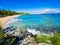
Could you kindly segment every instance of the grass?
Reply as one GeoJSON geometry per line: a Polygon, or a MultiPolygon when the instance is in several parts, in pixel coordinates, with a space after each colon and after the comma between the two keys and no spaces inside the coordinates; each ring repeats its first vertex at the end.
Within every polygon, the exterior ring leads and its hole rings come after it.
{"type": "Polygon", "coordinates": [[[56,32],[55,31],[54,36],[48,35],[50,36],[45,36],[42,34],[37,34],[36,38],[36,42],[39,43],[47,43],[47,41],[50,41],[52,45],[60,45],[60,33],[56,32]]]}
{"type": "Polygon", "coordinates": [[[0,41],[3,41],[3,43],[0,42],[0,45],[12,45],[16,38],[15,37],[11,37],[9,34],[7,37],[4,37],[4,32],[2,30],[2,26],[0,22],[0,41]],[[7,41],[8,41],[8,42],[7,43],[7,41]]]}
{"type": "Polygon", "coordinates": [[[0,22],[0,41],[3,39],[4,33],[2,30],[2,24],[0,22]]]}
{"type": "Polygon", "coordinates": [[[14,42],[16,38],[11,38],[11,39],[8,44],[7,42],[5,45],[13,45],[14,42]]]}
{"type": "Polygon", "coordinates": [[[56,32],[52,38],[51,36],[51,41],[53,45],[60,45],[60,33],[58,33],[56,32]]]}
{"type": "Polygon", "coordinates": [[[49,41],[51,36],[50,35],[48,36],[44,36],[44,35],[40,33],[41,34],[37,34],[36,38],[36,42],[40,43],[44,43],[43,42],[45,43],[48,39],[49,41]]]}

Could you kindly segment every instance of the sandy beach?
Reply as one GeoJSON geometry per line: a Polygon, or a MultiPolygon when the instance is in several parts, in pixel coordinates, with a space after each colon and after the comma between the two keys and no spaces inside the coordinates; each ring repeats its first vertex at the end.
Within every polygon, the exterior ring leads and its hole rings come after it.
{"type": "Polygon", "coordinates": [[[7,23],[10,19],[15,17],[19,15],[12,15],[14,16],[9,16],[0,18],[0,22],[2,23],[2,28],[4,28],[5,27],[7,23]]]}

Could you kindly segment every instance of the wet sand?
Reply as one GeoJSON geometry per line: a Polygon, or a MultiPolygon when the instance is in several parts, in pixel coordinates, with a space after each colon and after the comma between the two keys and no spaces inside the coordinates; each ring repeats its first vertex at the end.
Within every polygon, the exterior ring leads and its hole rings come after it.
{"type": "Polygon", "coordinates": [[[6,28],[4,27],[8,24],[7,23],[10,19],[15,17],[19,15],[12,15],[14,16],[9,16],[0,18],[0,22],[2,23],[2,28],[6,28]]]}

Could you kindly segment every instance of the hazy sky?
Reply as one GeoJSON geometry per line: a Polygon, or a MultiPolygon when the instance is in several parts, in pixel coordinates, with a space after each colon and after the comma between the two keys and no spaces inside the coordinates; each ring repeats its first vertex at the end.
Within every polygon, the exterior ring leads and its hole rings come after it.
{"type": "Polygon", "coordinates": [[[60,0],[0,0],[0,9],[5,9],[10,10],[21,11],[25,10],[25,11],[29,10],[29,11],[33,10],[46,9],[51,9],[49,8],[54,9],[60,9],[60,0]]]}

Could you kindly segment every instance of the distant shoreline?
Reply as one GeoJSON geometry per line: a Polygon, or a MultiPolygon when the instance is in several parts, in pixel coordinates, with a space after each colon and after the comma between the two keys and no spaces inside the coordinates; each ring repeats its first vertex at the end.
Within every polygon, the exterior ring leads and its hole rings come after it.
{"type": "Polygon", "coordinates": [[[6,28],[4,27],[6,26],[8,21],[12,18],[19,16],[20,15],[14,15],[12,16],[1,17],[0,20],[1,24],[2,22],[2,28],[6,28]]]}

